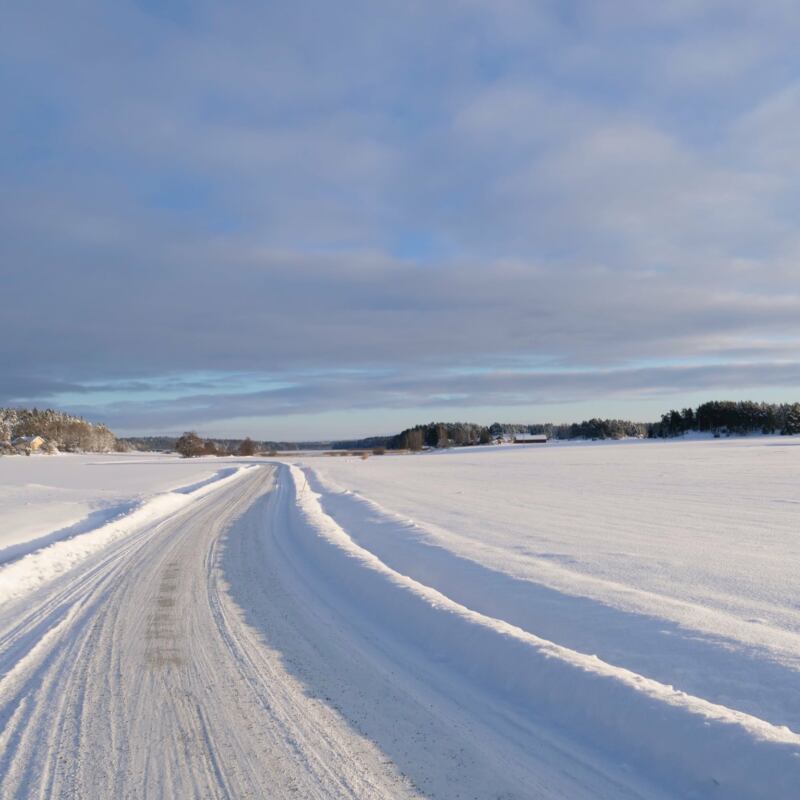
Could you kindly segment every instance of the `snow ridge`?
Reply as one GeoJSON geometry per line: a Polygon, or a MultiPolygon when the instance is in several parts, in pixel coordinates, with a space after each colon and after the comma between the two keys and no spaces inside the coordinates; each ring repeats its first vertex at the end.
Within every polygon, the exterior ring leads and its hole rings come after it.
{"type": "Polygon", "coordinates": [[[0,605],[16,600],[35,590],[44,583],[64,573],[88,557],[116,541],[147,525],[156,523],[220,487],[229,483],[254,467],[247,466],[220,470],[210,478],[189,486],[181,487],[151,497],[139,503],[127,503],[112,509],[106,509],[97,516],[103,523],[94,527],[88,527],[95,519],[94,515],[80,523],[26,543],[12,546],[0,552],[0,605]]]}
{"type": "Polygon", "coordinates": [[[684,796],[706,795],[741,799],[762,797],[767,786],[771,798],[795,798],[800,779],[800,737],[786,727],[776,726],[754,716],[719,705],[539,637],[506,622],[468,609],[436,590],[391,569],[374,554],[360,546],[321,508],[321,495],[312,490],[300,468],[287,466],[293,503],[291,522],[292,540],[316,574],[339,592],[355,609],[379,619],[381,627],[406,645],[422,652],[439,667],[467,680],[501,706],[522,713],[537,723],[549,725],[591,745],[684,796]]]}

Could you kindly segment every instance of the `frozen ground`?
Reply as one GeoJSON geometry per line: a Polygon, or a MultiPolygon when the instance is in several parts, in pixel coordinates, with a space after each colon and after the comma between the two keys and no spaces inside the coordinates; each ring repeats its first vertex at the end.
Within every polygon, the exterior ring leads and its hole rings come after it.
{"type": "MultiPolygon", "coordinates": [[[[202,463],[138,457],[131,462],[154,470],[135,479],[111,475],[127,462],[105,459],[91,485],[74,476],[74,491],[110,490],[118,502],[138,504],[97,526],[45,543],[0,565],[0,797],[555,798],[796,798],[800,775],[797,585],[800,443],[777,439],[504,448],[370,459],[302,457],[297,465],[220,461],[202,463]]],[[[17,483],[59,484],[34,472],[46,459],[0,459],[31,465],[17,483]]],[[[21,510],[13,502],[0,505],[8,519],[21,510]]]]}

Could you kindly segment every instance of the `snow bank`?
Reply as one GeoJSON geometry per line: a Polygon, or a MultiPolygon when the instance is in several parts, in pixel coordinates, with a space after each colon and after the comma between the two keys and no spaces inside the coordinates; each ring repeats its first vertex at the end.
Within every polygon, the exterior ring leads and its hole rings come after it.
{"type": "Polygon", "coordinates": [[[544,725],[553,726],[654,778],[685,796],[713,796],[729,798],[796,798],[800,779],[800,737],[787,729],[686,693],[538,637],[505,622],[468,609],[435,590],[389,568],[373,554],[354,543],[350,536],[321,509],[320,498],[308,485],[302,471],[290,465],[292,509],[290,513],[291,545],[300,548],[306,564],[354,607],[379,623],[382,632],[423,653],[440,668],[467,679],[483,692],[544,725]]]}
{"type": "Polygon", "coordinates": [[[40,548],[54,541],[97,527],[155,495],[198,484],[216,475],[222,466],[229,467],[235,464],[214,458],[183,459],[175,455],[130,453],[126,454],[62,454],[54,457],[0,458],[0,563],[40,548]]]}
{"type": "Polygon", "coordinates": [[[22,597],[46,582],[65,572],[89,556],[103,549],[109,544],[146,526],[157,522],[220,487],[234,480],[251,467],[221,469],[215,475],[196,484],[160,494],[135,504],[126,504],[113,511],[105,510],[101,518],[103,522],[98,527],[87,528],[85,522],[39,539],[14,545],[2,551],[6,564],[0,568],[0,605],[22,597]],[[49,543],[57,536],[59,541],[49,543]]]}

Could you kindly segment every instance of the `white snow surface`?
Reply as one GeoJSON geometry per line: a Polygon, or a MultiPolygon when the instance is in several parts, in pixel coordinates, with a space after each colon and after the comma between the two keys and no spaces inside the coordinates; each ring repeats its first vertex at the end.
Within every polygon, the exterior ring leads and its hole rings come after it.
{"type": "Polygon", "coordinates": [[[63,469],[51,470],[49,477],[56,477],[80,496],[84,503],[100,506],[79,522],[41,534],[30,535],[31,527],[20,526],[29,533],[26,539],[13,524],[29,516],[36,518],[39,507],[44,506],[39,522],[64,512],[61,499],[67,488],[27,484],[8,488],[8,494],[19,502],[20,495],[26,499],[19,514],[7,508],[4,515],[9,526],[8,540],[12,542],[0,551],[0,605],[24,596],[42,584],[69,570],[92,554],[145,525],[157,522],[235,478],[253,465],[228,466],[214,470],[211,464],[196,464],[182,475],[183,479],[199,479],[190,484],[153,494],[155,486],[173,482],[177,474],[172,470],[168,481],[163,469],[167,462],[163,459],[155,463],[162,469],[141,473],[141,467],[153,466],[155,462],[111,460],[88,461],[84,459],[68,461],[68,473],[63,469]],[[137,495],[122,502],[109,502],[120,490],[129,492],[147,485],[151,493],[137,495]],[[96,485],[86,486],[88,476],[95,477],[97,472],[84,473],[81,467],[106,467],[101,472],[102,489],[96,485]],[[123,473],[122,479],[111,467],[136,466],[138,474],[123,473]],[[32,494],[41,498],[56,498],[55,502],[36,502],[30,499],[32,494]]]}
{"type": "Polygon", "coordinates": [[[0,461],[0,564],[50,542],[96,527],[103,522],[131,510],[152,496],[210,478],[228,464],[217,459],[193,459],[188,462],[175,456],[146,453],[100,455],[96,454],[76,455],[69,454],[2,457],[0,461]]]}
{"type": "MultiPolygon", "coordinates": [[[[119,517],[11,559],[0,569],[0,797],[571,798],[796,798],[800,781],[800,682],[797,592],[800,441],[768,437],[755,440],[489,447],[430,454],[354,458],[301,456],[291,465],[256,460],[173,463],[151,457],[150,466],[180,476],[167,486],[155,474],[134,505],[119,517]]],[[[126,462],[109,459],[98,471],[97,487],[120,479],[109,474],[126,462]]]]}
{"type": "Polygon", "coordinates": [[[322,492],[323,508],[384,562],[470,608],[507,621],[537,635],[693,694],[800,732],[800,466],[800,438],[758,437],[732,440],[601,443],[480,448],[407,456],[303,459],[312,488],[322,492]]]}

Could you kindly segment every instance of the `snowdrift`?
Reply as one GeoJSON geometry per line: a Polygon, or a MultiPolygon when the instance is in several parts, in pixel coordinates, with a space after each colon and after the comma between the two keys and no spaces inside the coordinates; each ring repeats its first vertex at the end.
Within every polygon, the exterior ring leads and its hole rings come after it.
{"type": "Polygon", "coordinates": [[[521,712],[535,723],[559,730],[685,796],[738,798],[796,798],[800,783],[800,737],[792,731],[686,693],[538,637],[508,623],[468,609],[435,590],[395,571],[359,545],[321,508],[320,496],[310,488],[302,471],[293,466],[281,467],[281,484],[287,500],[287,545],[297,550],[305,565],[355,611],[377,622],[384,634],[419,652],[440,669],[465,679],[497,705],[521,712]]]}
{"type": "Polygon", "coordinates": [[[213,476],[188,486],[181,487],[156,495],[136,504],[127,503],[89,517],[85,521],[34,540],[7,548],[0,552],[0,606],[34,591],[42,584],[65,572],[89,556],[103,549],[109,544],[146,526],[156,523],[209,493],[234,480],[253,466],[221,469],[213,476]],[[91,525],[98,520],[100,524],[91,525]]]}

